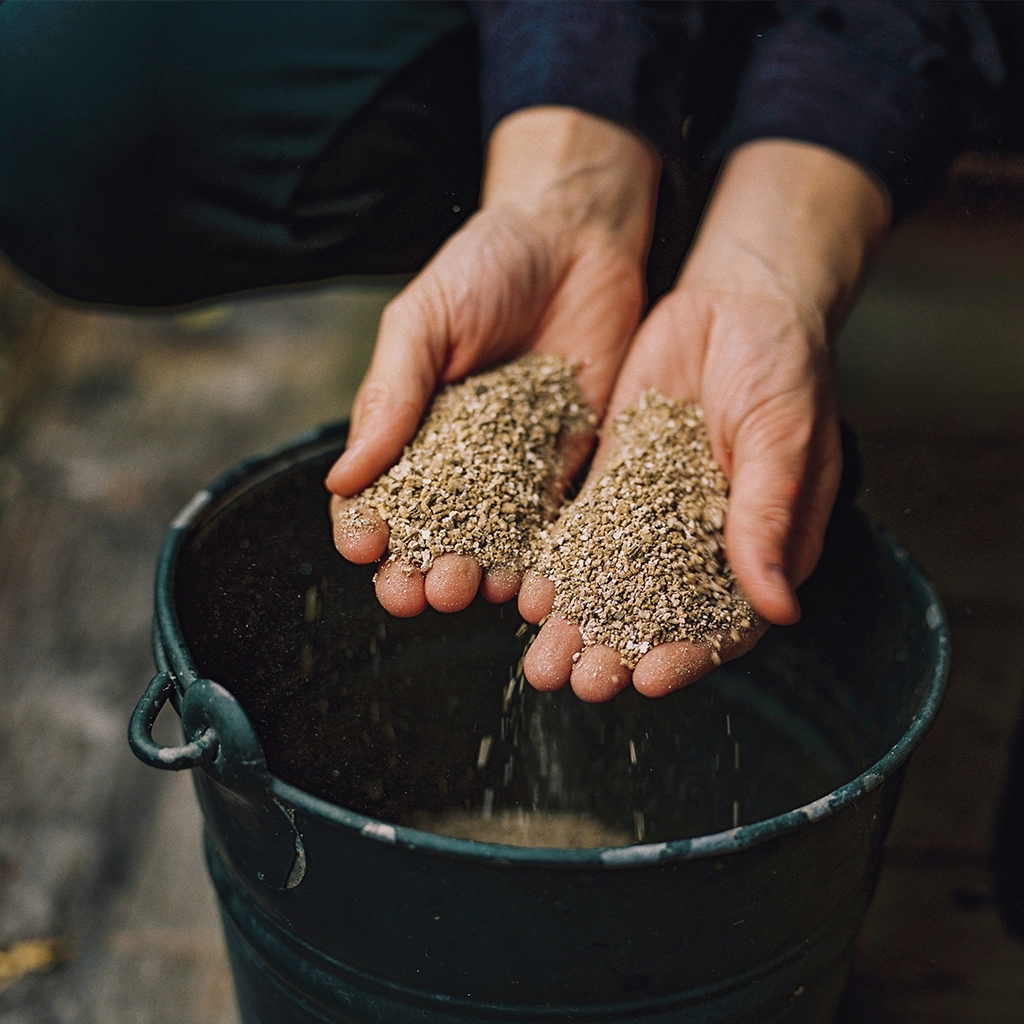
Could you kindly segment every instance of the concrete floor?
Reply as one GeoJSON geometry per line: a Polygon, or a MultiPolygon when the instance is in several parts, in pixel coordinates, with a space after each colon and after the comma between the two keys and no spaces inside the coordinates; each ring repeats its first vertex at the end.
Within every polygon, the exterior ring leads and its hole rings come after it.
{"type": "MultiPolygon", "coordinates": [[[[229,1024],[237,1019],[213,902],[199,854],[199,819],[188,778],[148,770],[133,759],[123,738],[128,716],[152,671],[148,649],[153,561],[171,518],[195,490],[242,457],[345,413],[369,354],[374,324],[390,285],[365,283],[239,301],[183,315],[141,316],[71,309],[11,290],[6,330],[18,338],[16,368],[4,378],[0,487],[0,952],[31,940],[54,941],[55,965],[0,984],[1,1024],[229,1024]]],[[[1024,946],[1003,933],[993,899],[986,858],[1010,730],[1024,697],[1024,415],[1024,231],[925,224],[908,226],[894,239],[838,347],[844,411],[861,436],[865,465],[864,507],[903,540],[936,582],[949,612],[954,638],[954,667],[947,702],[909,771],[879,890],[862,932],[844,1023],[1024,1022],[1024,946]]]]}

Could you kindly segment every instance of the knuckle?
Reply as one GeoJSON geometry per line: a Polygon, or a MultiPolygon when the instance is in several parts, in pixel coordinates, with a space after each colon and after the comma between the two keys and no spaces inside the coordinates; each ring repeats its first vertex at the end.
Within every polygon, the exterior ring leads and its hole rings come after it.
{"type": "Polygon", "coordinates": [[[789,535],[792,527],[793,518],[791,505],[782,499],[776,498],[762,502],[758,508],[757,521],[758,531],[764,539],[775,542],[789,535]]]}
{"type": "Polygon", "coordinates": [[[391,401],[390,389],[381,382],[374,379],[367,379],[363,383],[353,404],[354,410],[364,415],[388,406],[391,401]]]}

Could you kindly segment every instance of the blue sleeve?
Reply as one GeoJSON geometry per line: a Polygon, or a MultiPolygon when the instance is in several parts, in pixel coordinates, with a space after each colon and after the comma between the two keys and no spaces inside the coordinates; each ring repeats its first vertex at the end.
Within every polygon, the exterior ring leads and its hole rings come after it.
{"type": "Polygon", "coordinates": [[[487,135],[502,118],[516,110],[539,105],[572,106],[616,122],[645,134],[665,154],[677,148],[681,119],[677,94],[683,69],[677,55],[681,3],[642,4],[617,0],[482,0],[476,6],[481,55],[483,126],[487,135]]]}
{"type": "Polygon", "coordinates": [[[1005,72],[1001,51],[983,4],[954,2],[810,2],[778,4],[779,20],[757,40],[739,84],[735,105],[720,147],[723,152],[756,138],[788,138],[819,144],[852,159],[875,175],[889,189],[897,217],[918,202],[958,152],[995,136],[1005,72]]]}
{"type": "Polygon", "coordinates": [[[958,151],[997,137],[1006,90],[1005,27],[994,29],[1005,9],[1019,5],[966,2],[868,2],[693,3],[596,0],[482,0],[476,7],[481,46],[484,128],[488,133],[507,113],[530,106],[550,104],[577,107],[643,132],[668,158],[678,153],[685,116],[710,110],[719,129],[708,158],[713,159],[746,142],[761,138],[788,138],[822,145],[852,159],[877,177],[891,193],[897,217],[920,201],[958,151]]]}

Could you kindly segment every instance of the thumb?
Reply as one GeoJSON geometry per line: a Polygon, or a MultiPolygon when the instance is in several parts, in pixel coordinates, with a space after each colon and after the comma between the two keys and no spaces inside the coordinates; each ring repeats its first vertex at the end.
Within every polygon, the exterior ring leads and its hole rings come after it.
{"type": "Polygon", "coordinates": [[[842,468],[837,422],[828,417],[814,425],[812,417],[803,430],[797,427],[756,444],[737,445],[734,455],[728,514],[725,530],[726,554],[739,582],[758,615],[778,625],[792,624],[800,618],[800,607],[793,587],[800,585],[811,572],[821,552],[828,521],[837,492],[842,468]]]}
{"type": "Polygon", "coordinates": [[[368,486],[397,461],[405,445],[411,441],[435,392],[445,357],[448,333],[443,303],[432,302],[429,287],[416,282],[390,303],[384,312],[372,361],[354,401],[346,450],[327,474],[326,487],[340,496],[350,496],[368,486]]]}
{"type": "Polygon", "coordinates": [[[787,563],[796,514],[800,502],[806,466],[805,449],[791,439],[742,445],[738,440],[733,452],[728,513],[724,531],[726,555],[740,585],[759,616],[775,624],[788,625],[800,620],[800,609],[787,563]]]}

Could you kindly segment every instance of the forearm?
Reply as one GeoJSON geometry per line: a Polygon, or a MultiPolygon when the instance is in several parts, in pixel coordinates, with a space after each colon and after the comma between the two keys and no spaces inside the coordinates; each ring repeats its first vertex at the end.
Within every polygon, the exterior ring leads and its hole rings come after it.
{"type": "Polygon", "coordinates": [[[847,314],[873,256],[886,236],[891,220],[891,204],[883,185],[852,161],[816,145],[785,140],[759,140],[740,147],[727,158],[680,282],[690,287],[737,292],[767,291],[795,301],[809,316],[819,320],[831,337],[847,314]]]}

